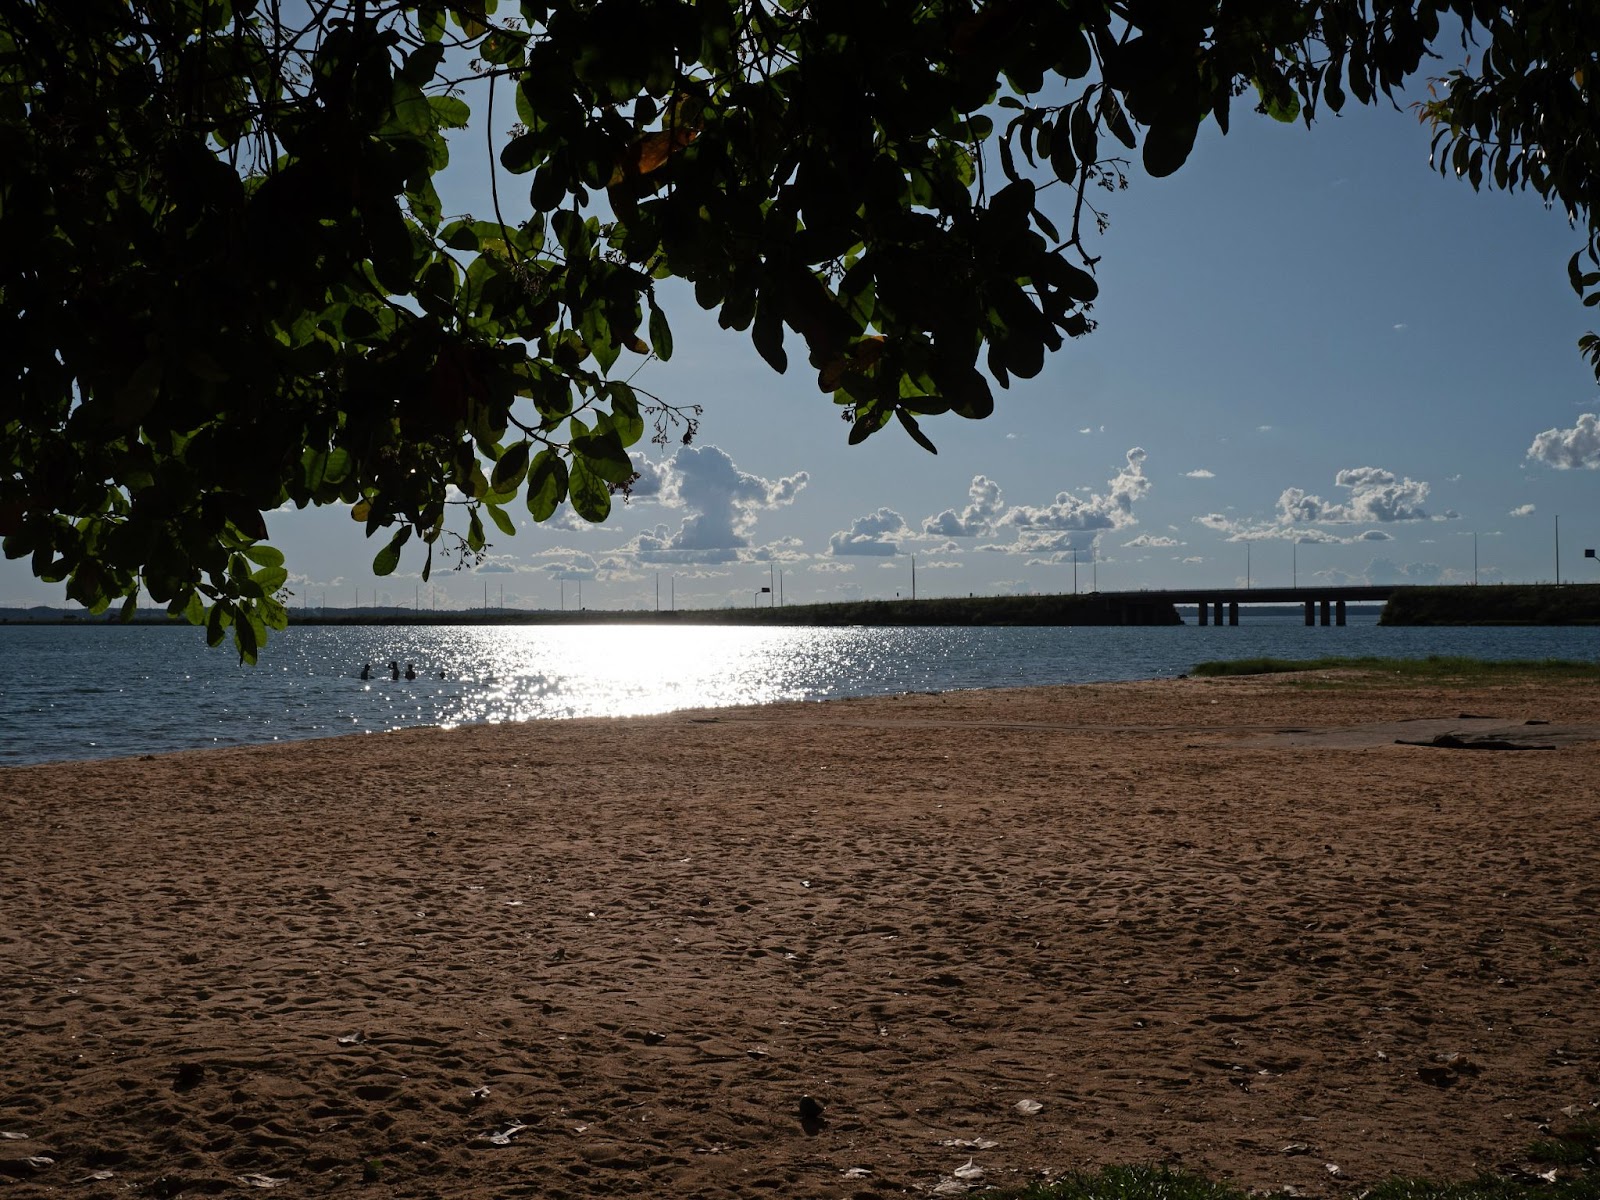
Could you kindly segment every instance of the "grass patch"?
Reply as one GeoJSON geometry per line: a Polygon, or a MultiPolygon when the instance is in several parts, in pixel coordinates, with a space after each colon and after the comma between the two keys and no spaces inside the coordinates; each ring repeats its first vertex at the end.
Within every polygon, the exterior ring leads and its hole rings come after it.
{"type": "Polygon", "coordinates": [[[1600,663],[1557,659],[1531,660],[1487,660],[1461,656],[1430,655],[1425,658],[1363,657],[1330,657],[1302,660],[1262,657],[1197,663],[1190,673],[1197,676],[1218,677],[1341,670],[1391,677],[1408,681],[1427,680],[1476,681],[1480,682],[1600,680],[1600,663]]]}
{"type": "MultiPolygon", "coordinates": [[[[1216,1183],[1194,1174],[1160,1168],[1111,1167],[1095,1173],[1076,1174],[1045,1184],[1035,1184],[1021,1190],[988,1191],[982,1194],[1000,1200],[1249,1200],[1250,1194],[1241,1189],[1216,1183]]],[[[1516,1179],[1486,1174],[1469,1181],[1445,1184],[1416,1180],[1388,1180],[1362,1193],[1363,1200],[1596,1200],[1600,1195],[1600,1179],[1590,1173],[1549,1182],[1540,1178],[1516,1179]]]]}
{"type": "Polygon", "coordinates": [[[1600,1165],[1600,1121],[1582,1121],[1549,1138],[1535,1142],[1528,1148],[1527,1155],[1531,1161],[1552,1166],[1581,1168],[1591,1170],[1600,1165]]]}

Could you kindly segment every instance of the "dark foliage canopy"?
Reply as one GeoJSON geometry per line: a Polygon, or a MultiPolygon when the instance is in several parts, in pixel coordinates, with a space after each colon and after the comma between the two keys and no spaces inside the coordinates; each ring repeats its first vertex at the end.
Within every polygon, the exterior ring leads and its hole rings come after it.
{"type": "Polygon", "coordinates": [[[1309,122],[1319,108],[1386,101],[1461,39],[1483,46],[1470,67],[1440,80],[1421,114],[1437,128],[1436,163],[1476,187],[1527,188],[1571,213],[1590,236],[1570,270],[1580,292],[1600,284],[1592,201],[1597,185],[1596,6],[1584,2],[1496,4],[1475,0],[608,0],[450,4],[421,0],[0,0],[0,530],[6,551],[95,612],[143,592],[254,658],[269,629],[285,625],[283,556],[268,544],[265,514],[283,505],[342,504],[383,542],[374,570],[392,572],[407,541],[469,561],[484,550],[487,521],[509,536],[516,502],[543,521],[563,502],[597,522],[634,477],[629,448],[645,437],[690,439],[697,418],[626,382],[643,357],[671,358],[672,334],[657,283],[676,277],[780,372],[800,355],[847,419],[853,444],[893,423],[931,450],[921,417],[989,415],[995,386],[1038,373],[1046,353],[1091,330],[1097,189],[1121,187],[1134,154],[1157,177],[1181,168],[1204,120],[1226,128],[1241,112],[1309,122]],[[527,186],[472,217],[445,214],[434,184],[452,152],[491,153],[527,186]],[[1070,225],[1058,229],[1038,204],[1045,188],[1066,188],[1070,225]]]}

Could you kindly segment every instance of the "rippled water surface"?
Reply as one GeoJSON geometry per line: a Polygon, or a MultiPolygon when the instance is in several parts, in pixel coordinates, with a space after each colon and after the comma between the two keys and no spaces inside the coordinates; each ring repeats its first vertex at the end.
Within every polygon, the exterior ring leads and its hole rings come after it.
{"type": "Polygon", "coordinates": [[[257,667],[241,667],[228,649],[208,650],[196,628],[140,626],[0,626],[0,765],[381,731],[406,726],[657,713],[671,710],[902,692],[1149,678],[1182,674],[1202,659],[1337,654],[1465,654],[1494,658],[1561,657],[1600,660],[1600,628],[1409,629],[1379,627],[1367,616],[1344,628],[1305,628],[1298,618],[1246,614],[1239,627],[822,629],[667,626],[296,627],[274,636],[257,667]],[[416,665],[416,681],[390,680],[389,661],[416,665]],[[367,661],[374,667],[370,682],[358,677],[367,661]]]}

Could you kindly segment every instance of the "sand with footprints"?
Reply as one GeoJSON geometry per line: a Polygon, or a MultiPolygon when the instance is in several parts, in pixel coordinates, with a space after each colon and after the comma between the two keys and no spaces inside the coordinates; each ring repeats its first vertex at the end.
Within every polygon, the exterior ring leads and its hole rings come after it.
{"type": "Polygon", "coordinates": [[[1600,1100],[1600,956],[1594,922],[1600,907],[1600,688],[1309,688],[1281,680],[1172,682],[962,693],[603,720],[429,730],[155,758],[8,769],[0,782],[0,1193],[92,1196],[347,1192],[404,1197],[663,1195],[678,1197],[946,1195],[1112,1163],[1179,1164],[1253,1188],[1341,1194],[1394,1174],[1457,1178],[1513,1163],[1541,1128],[1600,1100]],[[1555,748],[1514,752],[1397,744],[1490,721],[1555,748]]]}

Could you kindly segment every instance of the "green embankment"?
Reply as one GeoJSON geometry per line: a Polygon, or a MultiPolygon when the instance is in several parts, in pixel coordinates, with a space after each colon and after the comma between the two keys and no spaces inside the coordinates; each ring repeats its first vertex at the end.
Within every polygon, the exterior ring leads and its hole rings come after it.
{"type": "Polygon", "coordinates": [[[669,611],[596,609],[506,613],[474,611],[443,613],[396,611],[315,617],[292,613],[292,623],[433,624],[607,624],[626,623],[766,625],[831,627],[846,626],[1040,626],[1180,623],[1171,603],[1132,601],[1143,619],[1130,622],[1123,618],[1130,601],[1097,594],[1066,594],[881,600],[771,606],[762,595],[759,604],[744,607],[669,611]]]}
{"type": "MultiPolygon", "coordinates": [[[[1363,1200],[1600,1200],[1600,1121],[1581,1120],[1525,1148],[1515,1163],[1461,1182],[1445,1183],[1393,1178],[1359,1192],[1363,1200]]],[[[1115,1167],[1077,1174],[1048,1183],[986,1193],[995,1200],[1246,1200],[1257,1193],[1218,1183],[1193,1173],[1158,1167],[1115,1167]]]]}
{"type": "Polygon", "coordinates": [[[1567,625],[1600,624],[1600,584],[1547,585],[1425,586],[1399,588],[1391,596],[1379,621],[1385,625],[1567,625]]]}
{"type": "Polygon", "coordinates": [[[1201,662],[1192,669],[1191,675],[1213,677],[1335,671],[1355,671],[1389,680],[1493,683],[1520,680],[1555,681],[1600,679],[1600,664],[1571,660],[1487,660],[1467,657],[1435,655],[1416,659],[1381,657],[1329,657],[1307,660],[1291,660],[1266,657],[1201,662]]]}

